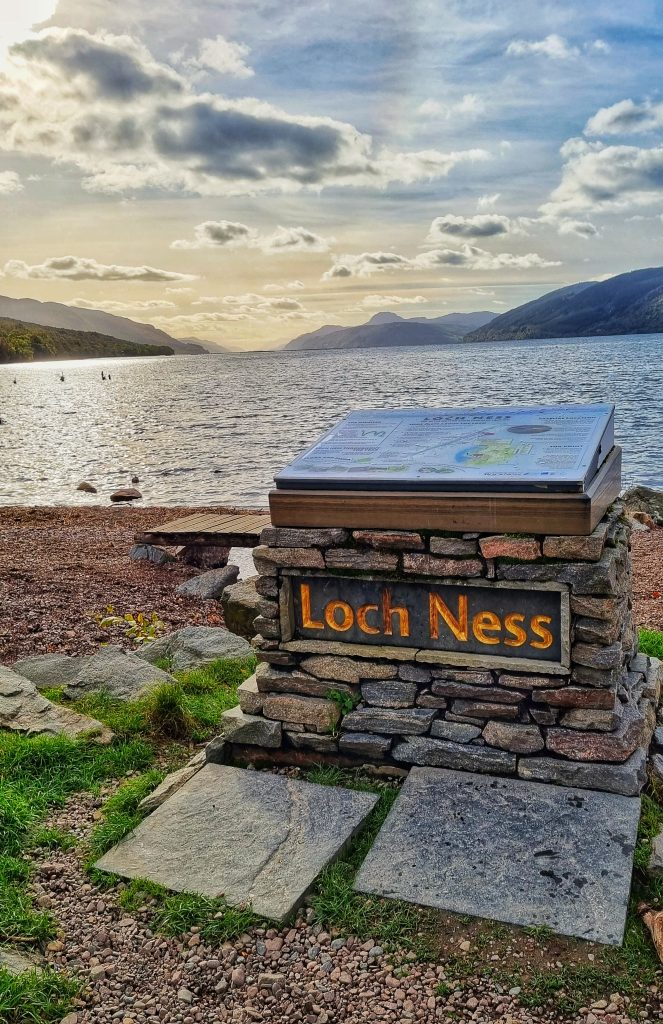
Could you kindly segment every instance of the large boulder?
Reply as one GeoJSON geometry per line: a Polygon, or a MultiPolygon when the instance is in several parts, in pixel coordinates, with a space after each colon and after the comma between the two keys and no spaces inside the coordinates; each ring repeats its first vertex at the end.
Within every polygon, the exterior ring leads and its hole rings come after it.
{"type": "Polygon", "coordinates": [[[150,544],[136,544],[130,549],[129,556],[132,561],[148,561],[157,565],[161,565],[175,561],[175,557],[164,549],[150,544]]]}
{"type": "Polygon", "coordinates": [[[94,655],[73,656],[55,655],[34,656],[15,663],[15,670],[33,682],[38,689],[53,687],[64,687],[64,693],[71,700],[88,693],[102,691],[120,700],[133,700],[143,696],[156,685],[176,682],[170,674],[154,666],[135,654],[115,646],[101,647],[94,655]]]}
{"type": "Polygon", "coordinates": [[[261,599],[255,588],[255,579],[237,582],[226,588],[222,596],[221,601],[225,626],[234,634],[250,639],[255,636],[254,620],[259,613],[258,603],[261,599]]]}
{"type": "Polygon", "coordinates": [[[110,495],[110,500],[114,503],[127,502],[140,499],[142,496],[141,492],[136,488],[132,487],[125,487],[123,488],[119,488],[110,495]]]}
{"type": "Polygon", "coordinates": [[[637,485],[628,489],[621,498],[626,513],[631,517],[635,513],[642,513],[650,516],[658,526],[663,524],[663,490],[658,490],[642,485],[637,485]]]}
{"type": "Polygon", "coordinates": [[[247,641],[220,627],[196,626],[188,626],[148,644],[138,652],[138,657],[152,664],[164,658],[169,660],[172,671],[182,671],[209,664],[219,659],[247,657],[253,656],[255,652],[247,641]]]}
{"type": "Polygon", "coordinates": [[[53,703],[39,693],[34,683],[25,677],[5,667],[0,666],[0,728],[18,732],[29,735],[63,735],[76,739],[86,734],[92,734],[100,742],[109,743],[113,736],[112,732],[100,722],[94,719],[53,703]]]}
{"type": "Polygon", "coordinates": [[[202,573],[187,580],[178,586],[176,592],[182,596],[197,598],[201,600],[219,599],[228,587],[236,581],[239,575],[239,567],[232,565],[226,565],[202,573]]]}

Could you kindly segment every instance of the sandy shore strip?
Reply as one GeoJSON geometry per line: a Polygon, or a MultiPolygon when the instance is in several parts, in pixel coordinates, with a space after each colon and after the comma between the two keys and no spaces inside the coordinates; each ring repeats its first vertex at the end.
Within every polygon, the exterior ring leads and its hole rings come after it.
{"type": "MultiPolygon", "coordinates": [[[[30,654],[57,652],[72,654],[91,652],[110,638],[96,625],[93,616],[111,604],[118,613],[154,612],[173,629],[192,624],[222,625],[220,606],[216,601],[202,602],[176,595],[177,585],[200,570],[176,562],[160,567],[147,562],[133,562],[128,556],[136,531],[152,528],[170,519],[198,512],[223,512],[223,508],[173,507],[119,507],[0,507],[0,662],[7,664],[30,654]]],[[[663,529],[659,528],[633,534],[634,596],[636,623],[641,626],[663,630],[663,529]]],[[[133,644],[114,636],[112,641],[133,644]]]]}

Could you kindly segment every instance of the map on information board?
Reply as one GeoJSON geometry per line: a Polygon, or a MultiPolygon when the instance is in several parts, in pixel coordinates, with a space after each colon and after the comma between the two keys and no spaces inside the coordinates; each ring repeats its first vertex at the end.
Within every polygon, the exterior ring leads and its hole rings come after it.
{"type": "Polygon", "coordinates": [[[614,446],[614,405],[606,404],[545,407],[509,407],[465,409],[362,410],[351,413],[321,439],[276,476],[277,487],[288,488],[461,490],[466,489],[518,489],[583,490],[614,446]]]}

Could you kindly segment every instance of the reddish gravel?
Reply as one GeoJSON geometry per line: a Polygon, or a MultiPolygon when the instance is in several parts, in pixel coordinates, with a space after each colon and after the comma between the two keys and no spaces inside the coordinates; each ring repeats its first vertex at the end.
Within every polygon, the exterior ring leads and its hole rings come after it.
{"type": "MultiPolygon", "coordinates": [[[[145,562],[133,562],[127,557],[136,531],[152,527],[171,519],[198,511],[217,512],[223,509],[173,508],[131,508],[122,506],[107,508],[64,508],[58,507],[0,508],[0,662],[9,663],[33,653],[63,652],[68,654],[89,653],[109,637],[101,632],[91,616],[111,603],[118,613],[155,612],[173,628],[194,624],[220,624],[218,603],[180,597],[174,592],[181,581],[201,571],[176,562],[162,567],[145,562]]],[[[123,642],[113,635],[113,643],[123,642]]]]}
{"type": "Polygon", "coordinates": [[[657,527],[647,532],[633,532],[632,552],[634,569],[634,607],[636,623],[641,626],[663,631],[663,528],[657,527]]]}

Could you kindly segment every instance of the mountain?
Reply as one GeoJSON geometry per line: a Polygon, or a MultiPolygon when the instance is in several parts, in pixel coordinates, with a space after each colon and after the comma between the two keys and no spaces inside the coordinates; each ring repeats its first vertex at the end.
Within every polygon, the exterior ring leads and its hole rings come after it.
{"type": "Polygon", "coordinates": [[[201,342],[182,341],[173,338],[163,331],[149,324],[145,324],[99,310],[87,309],[54,302],[42,302],[28,298],[16,299],[0,295],[0,316],[40,325],[102,334],[109,337],[145,345],[165,345],[180,354],[201,354],[207,350],[201,342]]]}
{"type": "Polygon", "coordinates": [[[482,341],[656,333],[663,333],[663,268],[649,268],[615,276],[600,282],[582,282],[554,291],[499,316],[486,325],[467,336],[467,341],[482,341]]]}
{"type": "Polygon", "coordinates": [[[187,344],[194,345],[198,347],[202,346],[208,353],[217,354],[227,354],[238,350],[234,350],[218,343],[207,340],[203,340],[196,337],[188,337],[171,340],[187,344]]]}
{"type": "Polygon", "coordinates": [[[7,318],[0,318],[0,363],[27,362],[36,360],[79,359],[100,357],[173,355],[173,348],[167,345],[139,344],[92,332],[49,327],[7,318]]]}
{"type": "Polygon", "coordinates": [[[492,319],[496,314],[484,310],[484,312],[447,314],[437,318],[405,318],[390,312],[376,313],[366,324],[352,327],[326,326],[295,338],[283,347],[287,350],[324,350],[372,347],[418,346],[456,343],[470,331],[492,319]]]}

